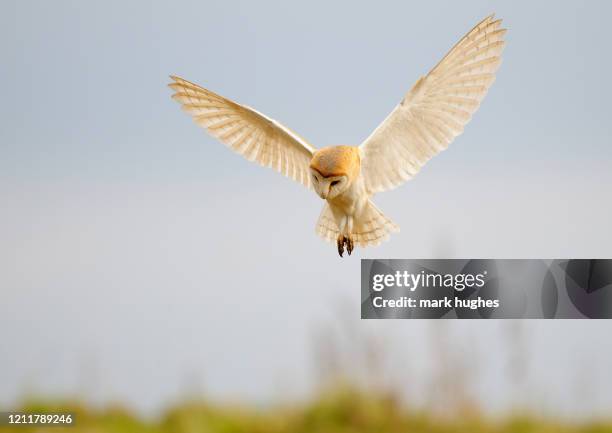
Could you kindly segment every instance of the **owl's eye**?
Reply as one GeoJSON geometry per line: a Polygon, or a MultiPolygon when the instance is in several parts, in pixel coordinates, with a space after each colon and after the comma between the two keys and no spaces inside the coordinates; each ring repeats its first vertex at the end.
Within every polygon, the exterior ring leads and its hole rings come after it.
{"type": "Polygon", "coordinates": [[[331,186],[334,186],[340,183],[340,181],[338,180],[333,181],[331,182],[331,186]]]}
{"type": "Polygon", "coordinates": [[[318,178],[317,177],[313,175],[312,177],[314,181],[318,183],[318,178]]]}

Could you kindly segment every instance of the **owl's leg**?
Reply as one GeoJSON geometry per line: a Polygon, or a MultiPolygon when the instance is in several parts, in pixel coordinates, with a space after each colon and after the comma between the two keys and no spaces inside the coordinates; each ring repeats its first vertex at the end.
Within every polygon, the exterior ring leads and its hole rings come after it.
{"type": "MultiPolygon", "coordinates": [[[[343,217],[340,222],[339,227],[339,234],[337,240],[337,246],[340,257],[343,257],[344,247],[345,243],[347,243],[347,239],[345,236],[345,230],[347,227],[347,223],[348,217],[343,217]]],[[[348,245],[347,248],[348,250],[348,245]]],[[[349,254],[350,256],[350,251],[349,254]]]]}
{"type": "Polygon", "coordinates": [[[354,245],[352,237],[353,225],[353,217],[351,216],[347,216],[346,235],[345,240],[347,248],[347,251],[349,255],[350,256],[354,248],[354,245]]]}
{"type": "Polygon", "coordinates": [[[339,255],[342,257],[343,255],[345,244],[346,246],[346,250],[350,256],[354,248],[354,243],[351,235],[353,227],[353,217],[348,215],[342,219],[339,225],[339,234],[337,240],[337,246],[339,255]]]}

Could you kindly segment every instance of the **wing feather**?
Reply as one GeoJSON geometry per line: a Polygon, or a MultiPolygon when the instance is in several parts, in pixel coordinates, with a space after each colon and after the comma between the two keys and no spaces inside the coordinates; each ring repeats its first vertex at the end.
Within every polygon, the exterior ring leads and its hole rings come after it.
{"type": "Polygon", "coordinates": [[[309,166],[315,148],[302,138],[284,126],[249,107],[234,102],[179,77],[171,76],[173,82],[168,85],[175,91],[172,97],[181,104],[184,111],[191,115],[194,121],[227,146],[247,159],[263,166],[271,168],[311,189],[309,166]]]}
{"type": "Polygon", "coordinates": [[[419,79],[401,102],[360,146],[362,172],[368,192],[372,194],[394,188],[415,176],[426,162],[449,145],[463,130],[480,104],[495,79],[495,73],[500,64],[506,30],[501,27],[501,20],[497,20],[491,15],[479,23],[462,38],[427,75],[419,79]]]}

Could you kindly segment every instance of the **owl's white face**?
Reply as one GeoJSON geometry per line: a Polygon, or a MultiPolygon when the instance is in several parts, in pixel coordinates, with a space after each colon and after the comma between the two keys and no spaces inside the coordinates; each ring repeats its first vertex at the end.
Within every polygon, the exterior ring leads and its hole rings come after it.
{"type": "Polygon", "coordinates": [[[320,173],[313,169],[311,171],[312,184],[315,191],[322,199],[332,199],[336,197],[347,189],[349,185],[349,178],[345,175],[323,177],[320,173]]]}

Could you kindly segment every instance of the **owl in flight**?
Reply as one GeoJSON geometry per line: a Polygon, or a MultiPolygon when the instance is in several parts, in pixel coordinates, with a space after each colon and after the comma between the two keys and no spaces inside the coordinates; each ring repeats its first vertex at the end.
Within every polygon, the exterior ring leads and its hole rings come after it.
{"type": "Polygon", "coordinates": [[[494,81],[496,71],[500,64],[506,30],[501,27],[501,20],[496,20],[492,14],[479,23],[460,40],[428,74],[418,79],[396,107],[359,147],[342,145],[317,149],[300,136],[278,122],[247,106],[232,101],[179,77],[172,76],[173,97],[196,122],[226,145],[249,160],[273,169],[311,189],[326,202],[316,225],[316,231],[322,238],[335,243],[341,257],[345,248],[350,256],[356,244],[361,247],[378,244],[400,228],[374,205],[371,198],[374,194],[392,189],[415,176],[426,162],[449,145],[455,137],[461,133],[494,81]]]}

